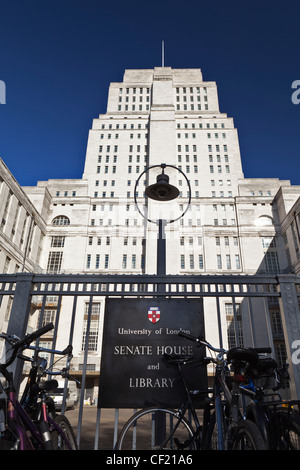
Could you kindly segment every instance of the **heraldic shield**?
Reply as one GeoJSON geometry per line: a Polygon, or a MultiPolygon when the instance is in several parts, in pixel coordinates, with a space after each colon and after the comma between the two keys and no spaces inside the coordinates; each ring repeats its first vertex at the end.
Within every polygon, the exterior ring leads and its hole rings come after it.
{"type": "Polygon", "coordinates": [[[149,321],[153,323],[157,323],[160,319],[160,309],[157,307],[150,307],[148,310],[148,317],[149,321]]]}

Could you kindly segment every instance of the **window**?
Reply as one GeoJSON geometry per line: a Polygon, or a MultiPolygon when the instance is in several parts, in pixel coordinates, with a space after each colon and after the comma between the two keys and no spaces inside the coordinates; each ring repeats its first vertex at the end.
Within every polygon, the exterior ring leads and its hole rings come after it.
{"type": "Polygon", "coordinates": [[[51,239],[51,247],[64,247],[65,239],[65,237],[63,236],[53,236],[51,239]]]}
{"type": "Polygon", "coordinates": [[[263,248],[267,249],[270,248],[274,248],[276,247],[275,240],[273,237],[263,237],[262,240],[262,244],[263,248]]]}
{"type": "Polygon", "coordinates": [[[86,261],[86,267],[88,270],[91,266],[91,254],[87,254],[86,261]]]}
{"type": "Polygon", "coordinates": [[[82,352],[87,348],[88,351],[97,351],[98,345],[99,328],[100,310],[101,305],[99,301],[91,304],[89,331],[88,329],[89,317],[89,303],[85,303],[85,308],[84,323],[82,339],[82,352]],[[86,341],[88,337],[88,342],[86,341]]]}
{"type": "Polygon", "coordinates": [[[190,260],[190,269],[194,269],[194,255],[192,254],[189,256],[190,260]]]}
{"type": "Polygon", "coordinates": [[[136,256],[134,253],[132,256],[132,269],[135,269],[136,267],[136,256]]]}
{"type": "Polygon", "coordinates": [[[181,269],[185,269],[185,256],[183,255],[181,255],[180,260],[181,269]]]}
{"type": "Polygon", "coordinates": [[[273,251],[267,251],[265,254],[265,260],[266,270],[268,274],[277,274],[279,271],[279,265],[278,261],[277,252],[273,251]]]}
{"type": "Polygon", "coordinates": [[[217,257],[217,267],[218,269],[222,269],[222,262],[221,255],[218,254],[217,257]]]}
{"type": "Polygon", "coordinates": [[[281,320],[281,316],[279,311],[273,311],[275,312],[271,312],[271,319],[272,331],[273,335],[283,335],[283,329],[281,320]]]}
{"type": "Polygon", "coordinates": [[[62,263],[63,252],[61,251],[54,251],[56,252],[50,251],[49,254],[47,268],[47,272],[50,273],[56,273],[60,272],[62,263]]]}
{"type": "Polygon", "coordinates": [[[203,261],[203,254],[199,254],[199,259],[198,257],[199,261],[199,269],[203,269],[204,266],[203,261]]]}
{"type": "Polygon", "coordinates": [[[231,269],[231,260],[230,255],[226,255],[226,265],[227,269],[231,269]]]}
{"type": "Polygon", "coordinates": [[[56,311],[56,310],[49,309],[51,310],[45,309],[43,313],[43,317],[41,325],[40,322],[41,311],[39,311],[37,323],[36,327],[37,329],[46,325],[49,323],[55,323],[56,311]]]}
{"type": "Polygon", "coordinates": [[[7,256],[6,255],[5,263],[3,269],[3,273],[8,273],[11,260],[11,258],[7,256]]]}
{"type": "Polygon", "coordinates": [[[244,343],[243,339],[242,320],[240,305],[238,304],[234,305],[228,302],[225,306],[226,320],[227,326],[227,330],[228,348],[232,348],[238,346],[243,347],[244,343]],[[237,331],[235,330],[237,326],[237,331]]]}
{"type": "Polygon", "coordinates": [[[70,221],[68,217],[61,215],[56,217],[55,217],[52,222],[52,225],[58,226],[62,226],[69,225],[70,223],[70,221]]]}

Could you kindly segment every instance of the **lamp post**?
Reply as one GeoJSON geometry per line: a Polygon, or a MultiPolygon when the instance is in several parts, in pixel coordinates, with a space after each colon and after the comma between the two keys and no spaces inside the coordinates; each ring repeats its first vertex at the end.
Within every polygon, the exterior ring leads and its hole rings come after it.
{"type": "Polygon", "coordinates": [[[166,250],[165,227],[168,223],[173,223],[185,215],[190,205],[191,199],[191,187],[188,179],[181,169],[180,169],[175,166],[162,163],[159,165],[154,165],[147,168],[141,173],[136,181],[134,192],[134,199],[137,209],[142,217],[149,222],[154,223],[158,225],[157,257],[157,275],[166,275],[166,250]],[[147,187],[144,194],[149,198],[155,201],[166,202],[174,200],[179,196],[179,189],[169,183],[169,176],[165,172],[166,167],[175,169],[183,175],[187,183],[189,190],[189,197],[187,205],[185,209],[178,217],[171,219],[151,219],[145,216],[139,208],[136,195],[137,193],[136,189],[142,176],[147,172],[154,168],[159,168],[163,171],[157,176],[156,183],[147,187]]]}

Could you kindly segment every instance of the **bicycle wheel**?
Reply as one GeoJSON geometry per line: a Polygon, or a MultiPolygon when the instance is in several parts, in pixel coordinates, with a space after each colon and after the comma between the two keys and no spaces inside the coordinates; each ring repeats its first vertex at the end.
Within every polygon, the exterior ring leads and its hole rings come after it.
{"type": "Polygon", "coordinates": [[[277,430],[277,437],[276,450],[300,450],[300,416],[294,413],[287,410],[277,410],[274,415],[271,421],[271,425],[273,429],[277,430]]]}
{"type": "Polygon", "coordinates": [[[192,426],[184,417],[180,418],[175,410],[164,408],[151,407],[142,410],[133,415],[126,423],[120,433],[116,446],[116,450],[152,450],[154,449],[177,450],[185,448],[191,450],[197,448],[196,438],[193,440],[194,432],[192,426]]]}
{"type": "Polygon", "coordinates": [[[78,448],[74,433],[70,423],[68,419],[63,415],[56,415],[54,419],[55,422],[59,427],[61,431],[60,433],[52,424],[50,430],[50,434],[54,450],[77,450],[78,448]]]}
{"type": "Polygon", "coordinates": [[[266,450],[267,448],[263,438],[257,426],[254,422],[247,420],[241,420],[233,432],[231,441],[230,450],[266,450]]]}

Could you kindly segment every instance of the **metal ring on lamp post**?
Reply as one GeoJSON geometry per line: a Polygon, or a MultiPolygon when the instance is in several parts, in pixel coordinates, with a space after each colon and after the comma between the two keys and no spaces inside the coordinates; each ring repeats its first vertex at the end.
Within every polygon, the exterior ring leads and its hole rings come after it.
{"type": "Polygon", "coordinates": [[[159,164],[161,165],[154,165],[147,168],[142,172],[136,181],[134,191],[134,200],[138,211],[143,218],[152,223],[156,223],[157,225],[158,220],[152,220],[146,217],[145,216],[139,209],[136,195],[136,191],[139,181],[143,175],[151,169],[159,167],[163,169],[167,167],[173,168],[181,173],[184,177],[187,183],[189,190],[189,198],[186,209],[181,213],[181,215],[174,219],[167,220],[164,222],[169,223],[173,223],[183,217],[187,211],[190,205],[191,201],[191,188],[190,183],[188,179],[182,170],[173,165],[163,164],[159,164]]]}

